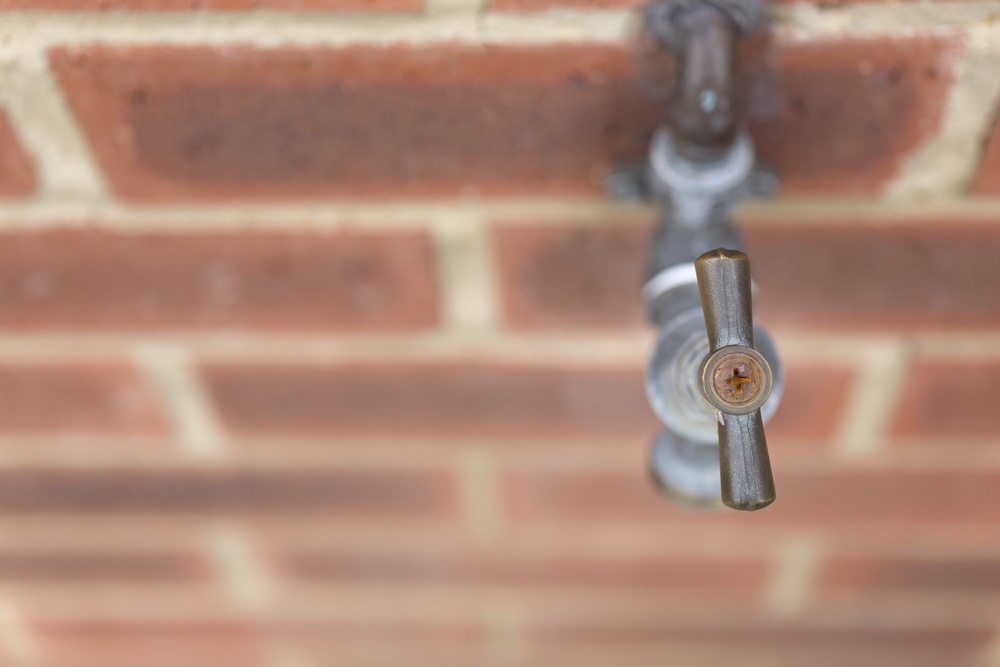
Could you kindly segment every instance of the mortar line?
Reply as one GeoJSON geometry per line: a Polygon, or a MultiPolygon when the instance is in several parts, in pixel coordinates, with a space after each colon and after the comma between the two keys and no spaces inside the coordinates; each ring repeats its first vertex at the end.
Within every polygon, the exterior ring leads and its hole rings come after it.
{"type": "Polygon", "coordinates": [[[435,229],[432,234],[435,252],[443,329],[460,332],[479,333],[495,329],[498,321],[497,284],[494,274],[494,265],[488,221],[476,214],[460,214],[457,223],[435,229]]]}
{"type": "Polygon", "coordinates": [[[38,183],[35,197],[44,200],[74,199],[89,203],[108,197],[108,189],[85,136],[69,106],[43,52],[33,51],[23,55],[19,62],[0,66],[0,90],[11,126],[33,163],[38,183]]]}
{"type": "Polygon", "coordinates": [[[868,458],[883,450],[889,441],[889,429],[900,402],[915,352],[915,344],[900,341],[872,345],[858,351],[855,358],[856,374],[853,385],[848,394],[847,403],[842,413],[839,426],[833,438],[833,445],[837,453],[845,459],[851,461],[868,458]]]}
{"type": "Polygon", "coordinates": [[[258,551],[253,541],[246,531],[231,522],[217,524],[211,527],[205,543],[208,556],[214,566],[219,582],[231,603],[240,611],[249,612],[261,611],[269,599],[273,583],[270,576],[260,559],[258,551]]]}
{"type": "MultiPolygon", "coordinates": [[[[82,11],[6,11],[0,29],[0,54],[24,49],[26,43],[45,48],[55,44],[81,44],[100,41],[118,44],[213,44],[241,42],[265,47],[290,44],[331,45],[366,42],[379,44],[449,42],[480,43],[548,43],[556,41],[622,42],[637,30],[639,11],[624,9],[554,9],[543,12],[483,12],[474,0],[434,0],[425,14],[402,14],[323,12],[292,12],[279,10],[235,11],[128,11],[104,12],[82,11]]],[[[1000,8],[998,0],[964,1],[946,3],[909,3],[903,12],[896,3],[848,4],[833,8],[801,3],[771,8],[779,37],[793,40],[844,35],[907,34],[949,31],[989,22],[1000,8]]]]}
{"type": "MultiPolygon", "coordinates": [[[[347,361],[378,361],[386,363],[409,360],[450,360],[481,356],[509,363],[560,365],[584,361],[589,365],[644,365],[656,332],[644,329],[613,334],[600,333],[568,335],[555,333],[494,331],[472,334],[449,332],[409,333],[265,332],[187,332],[155,333],[128,331],[59,333],[27,332],[20,334],[0,333],[0,362],[13,363],[122,360],[123,350],[131,350],[137,362],[154,364],[157,353],[191,355],[181,362],[190,365],[193,358],[209,363],[341,363],[347,361]]],[[[783,359],[790,363],[822,362],[853,365],[882,350],[904,344],[898,336],[854,331],[817,333],[773,331],[783,359]]],[[[960,361],[978,358],[1000,359],[1000,332],[972,333],[958,331],[954,333],[915,333],[907,339],[915,358],[960,361]]],[[[221,426],[214,431],[225,433],[221,426]]],[[[218,424],[217,416],[210,423],[218,424]]]]}
{"type": "Polygon", "coordinates": [[[243,44],[265,48],[289,46],[337,46],[363,43],[377,45],[448,43],[477,44],[545,44],[561,41],[597,43],[622,43],[632,32],[637,13],[630,10],[564,10],[544,13],[500,15],[478,11],[474,3],[457,0],[443,0],[422,14],[392,13],[294,12],[278,10],[234,11],[117,11],[113,12],[5,11],[0,27],[0,61],[17,58],[18,54],[56,46],[71,46],[98,42],[119,45],[146,45],[209,46],[223,44],[243,44]]]}
{"type": "Polygon", "coordinates": [[[780,545],[775,556],[770,580],[766,586],[763,606],[765,613],[777,620],[786,620],[794,617],[804,610],[815,592],[822,563],[822,548],[818,541],[811,537],[796,537],[780,545]]]}
{"type": "Polygon", "coordinates": [[[948,334],[934,333],[922,335],[917,338],[919,358],[928,360],[976,363],[984,361],[1000,361],[1000,330],[982,333],[954,336],[948,334]]]}
{"type": "Polygon", "coordinates": [[[965,50],[955,66],[955,78],[950,87],[947,101],[938,128],[906,162],[884,191],[885,197],[891,200],[921,200],[960,195],[966,191],[975,177],[985,142],[993,126],[993,120],[1000,94],[1000,69],[995,65],[1000,54],[1000,26],[976,26],[971,29],[965,50]]]}
{"type": "MultiPolygon", "coordinates": [[[[457,233],[472,225],[533,225],[545,220],[572,226],[591,226],[649,225],[655,217],[652,206],[616,203],[599,196],[575,197],[511,197],[475,200],[338,200],[194,203],[159,202],[131,203],[66,198],[0,202],[0,231],[77,228],[198,234],[255,230],[305,231],[417,229],[457,233]]],[[[867,224],[906,227],[946,219],[961,218],[977,224],[1000,225],[999,197],[945,198],[929,202],[883,201],[871,199],[827,199],[779,199],[766,203],[748,204],[739,210],[737,218],[743,227],[784,225],[805,226],[835,222],[842,225],[867,224]]]]}
{"type": "Polygon", "coordinates": [[[915,36],[955,32],[967,27],[992,23],[1000,4],[992,0],[980,5],[974,2],[950,3],[946,6],[931,2],[913,2],[902,5],[895,2],[846,4],[838,6],[804,3],[768,6],[778,38],[790,41],[801,41],[844,36],[869,36],[882,35],[915,36]]]}
{"type": "MultiPolygon", "coordinates": [[[[496,547],[500,542],[498,536],[505,537],[506,518],[497,470],[501,469],[566,474],[619,473],[634,476],[640,472],[647,436],[627,435],[584,436],[552,445],[551,439],[535,435],[477,438],[476,450],[489,465],[477,471],[478,461],[465,462],[454,453],[468,444],[468,434],[444,437],[418,432],[390,432],[375,437],[333,432],[308,437],[279,431],[263,435],[247,435],[241,439],[241,449],[226,460],[227,470],[254,471],[273,473],[354,469],[374,471],[407,469],[437,474],[449,471],[455,474],[456,492],[468,538],[480,546],[496,547]],[[476,475],[488,480],[495,490],[473,490],[476,475]],[[400,450],[400,438],[407,440],[405,451],[400,450]]],[[[911,474],[938,473],[945,471],[992,475],[1000,470],[1000,452],[995,451],[995,438],[983,437],[976,439],[962,438],[906,439],[894,451],[856,462],[844,461],[831,452],[784,457],[784,475],[810,475],[830,472],[911,474]]],[[[95,442],[88,460],[49,451],[39,454],[28,449],[31,444],[42,450],[60,445],[59,439],[36,437],[28,441],[11,434],[0,436],[0,446],[10,450],[0,463],[1,470],[48,469],[54,464],[61,469],[84,474],[93,471],[96,465],[113,470],[199,472],[218,468],[161,450],[152,456],[126,449],[123,436],[114,441],[115,449],[102,449],[102,442],[95,442]]]]}
{"type": "Polygon", "coordinates": [[[474,201],[449,199],[344,200],[320,199],[309,201],[247,201],[204,203],[157,202],[130,204],[110,201],[104,202],[57,200],[13,201],[0,203],[0,229],[38,229],[80,226],[109,229],[171,231],[190,233],[261,229],[324,230],[347,229],[401,229],[418,228],[457,232],[471,225],[484,225],[494,217],[506,224],[530,224],[524,217],[536,216],[563,219],[569,224],[598,224],[612,218],[615,224],[650,221],[653,209],[645,206],[620,205],[598,197],[573,197],[565,198],[523,197],[474,201]]]}
{"type": "Polygon", "coordinates": [[[306,659],[301,652],[294,650],[288,646],[284,645],[279,645],[270,647],[267,663],[268,667],[313,667],[314,663],[306,659]]]}
{"type": "Polygon", "coordinates": [[[470,22],[470,26],[475,27],[478,18],[483,12],[486,7],[487,0],[424,0],[424,13],[429,16],[456,14],[468,18],[470,22]]]}
{"type": "Polygon", "coordinates": [[[11,600],[7,598],[0,598],[0,650],[12,663],[21,667],[26,667],[37,664],[41,657],[41,653],[38,639],[33,629],[29,627],[19,607],[11,600]]]}
{"type": "Polygon", "coordinates": [[[280,645],[270,647],[267,663],[268,667],[313,667],[314,663],[306,659],[301,652],[294,650],[287,646],[280,645]]]}
{"type": "Polygon", "coordinates": [[[180,450],[201,461],[219,461],[226,453],[226,436],[191,358],[182,347],[160,343],[141,342],[135,345],[132,354],[135,363],[154,395],[171,425],[175,443],[180,450]]]}
{"type": "Polygon", "coordinates": [[[999,625],[995,631],[994,639],[988,643],[985,650],[983,652],[983,661],[985,665],[995,667],[1000,667],[1000,627],[999,625]]]}
{"type": "Polygon", "coordinates": [[[467,527],[474,540],[481,544],[492,544],[498,539],[504,525],[503,506],[496,461],[489,453],[481,449],[464,450],[459,456],[458,467],[458,479],[461,500],[467,527]]]}
{"type": "Polygon", "coordinates": [[[483,627],[485,660],[488,667],[507,667],[518,664],[522,661],[524,649],[524,630],[525,620],[519,606],[512,600],[504,596],[494,596],[486,602],[481,614],[481,623],[483,627]]]}
{"type": "MultiPolygon", "coordinates": [[[[203,334],[167,336],[125,332],[115,335],[62,335],[28,334],[23,337],[8,338],[0,334],[0,359],[68,361],[121,359],[123,346],[160,349],[168,352],[171,347],[180,348],[201,361],[221,363],[251,360],[260,363],[276,362],[337,363],[355,361],[391,362],[404,360],[457,359],[479,356],[511,362],[555,364],[584,360],[595,365],[615,365],[639,363],[645,358],[653,333],[645,332],[617,337],[585,337],[477,334],[467,335],[426,333],[385,335],[373,333],[341,335],[321,332],[311,335],[291,335],[203,334]]],[[[144,364],[141,353],[137,359],[144,364]]]]}

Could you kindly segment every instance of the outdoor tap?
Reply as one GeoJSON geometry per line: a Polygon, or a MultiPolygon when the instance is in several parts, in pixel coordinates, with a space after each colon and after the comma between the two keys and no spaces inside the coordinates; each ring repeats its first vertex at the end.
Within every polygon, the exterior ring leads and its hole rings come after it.
{"type": "Polygon", "coordinates": [[[659,333],[647,368],[646,387],[651,406],[665,427],[653,441],[649,462],[651,475],[664,494],[692,507],[724,506],[751,511],[773,503],[775,492],[763,424],[776,410],[783,387],[783,373],[775,347],[767,332],[753,320],[750,263],[729,213],[745,197],[767,195],[776,188],[776,176],[756,165],[754,148],[743,118],[740,85],[739,52],[742,38],[763,22],[762,6],[749,0],[665,0],[646,9],[647,30],[675,53],[677,73],[668,105],[667,121],[654,134],[646,167],[623,169],[609,175],[608,187],[614,196],[634,196],[639,192],[655,200],[660,210],[650,247],[647,281],[642,291],[648,317],[659,333]]]}

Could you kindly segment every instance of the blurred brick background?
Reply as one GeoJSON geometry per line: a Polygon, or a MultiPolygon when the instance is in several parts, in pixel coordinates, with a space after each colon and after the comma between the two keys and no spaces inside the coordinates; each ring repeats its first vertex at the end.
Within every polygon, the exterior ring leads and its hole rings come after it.
{"type": "Polygon", "coordinates": [[[0,0],[0,665],[18,667],[412,667],[1000,665],[1000,124],[1000,1],[775,3],[773,31],[747,48],[749,114],[761,155],[782,171],[783,195],[739,212],[760,290],[758,314],[777,336],[788,370],[787,398],[768,429],[779,500],[760,514],[689,514],[658,498],[646,480],[645,452],[656,425],[642,394],[642,369],[651,341],[637,298],[652,209],[607,202],[599,186],[608,164],[641,157],[661,113],[669,68],[637,37],[634,0],[0,0]]]}

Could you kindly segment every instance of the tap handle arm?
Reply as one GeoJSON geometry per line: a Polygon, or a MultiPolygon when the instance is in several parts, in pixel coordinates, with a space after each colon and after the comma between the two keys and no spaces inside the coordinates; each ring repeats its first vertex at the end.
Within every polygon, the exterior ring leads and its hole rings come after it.
{"type": "Polygon", "coordinates": [[[775,499],[775,493],[760,408],[769,396],[773,383],[773,374],[768,362],[753,346],[753,326],[749,258],[742,252],[719,248],[702,255],[694,262],[711,351],[701,366],[702,387],[705,397],[717,412],[723,503],[734,509],[753,510],[767,506],[775,499]]]}
{"type": "Polygon", "coordinates": [[[736,345],[754,348],[751,287],[749,259],[744,252],[719,248],[703,254],[697,258],[695,265],[696,273],[711,351],[728,346],[736,345]]]}

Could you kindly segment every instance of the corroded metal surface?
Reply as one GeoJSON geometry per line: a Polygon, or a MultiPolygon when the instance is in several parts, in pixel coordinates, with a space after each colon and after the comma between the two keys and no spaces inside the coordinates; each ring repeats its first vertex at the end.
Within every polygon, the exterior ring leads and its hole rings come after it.
{"type": "Polygon", "coordinates": [[[747,414],[760,408],[769,397],[773,383],[773,378],[770,366],[764,357],[754,349],[740,346],[728,346],[717,350],[706,357],[701,370],[704,391],[706,398],[716,409],[731,414],[747,414]]]}
{"type": "Polygon", "coordinates": [[[702,255],[694,262],[711,351],[702,365],[703,391],[707,400],[718,410],[719,422],[718,430],[723,504],[735,509],[756,510],[768,505],[776,498],[760,407],[769,395],[773,380],[767,361],[754,348],[749,258],[742,252],[720,248],[702,255]]]}

